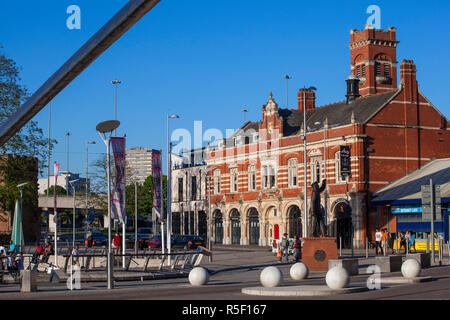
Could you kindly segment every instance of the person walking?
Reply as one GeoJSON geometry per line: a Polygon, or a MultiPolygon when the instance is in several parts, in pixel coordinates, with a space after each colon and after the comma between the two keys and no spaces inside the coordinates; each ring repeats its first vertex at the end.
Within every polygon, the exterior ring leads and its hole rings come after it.
{"type": "Polygon", "coordinates": [[[78,265],[76,266],[80,267],[79,257],[78,256],[79,252],[79,248],[77,245],[73,248],[72,253],[73,264],[78,265]]]}
{"type": "Polygon", "coordinates": [[[416,253],[415,244],[415,238],[414,234],[410,232],[409,243],[409,252],[412,252],[412,249],[414,249],[414,253],[416,253]]]}
{"type": "Polygon", "coordinates": [[[408,231],[407,230],[405,236],[406,252],[404,253],[409,253],[410,251],[410,232],[408,231]]]}
{"type": "Polygon", "coordinates": [[[404,232],[401,232],[400,235],[400,245],[399,249],[404,248],[404,254],[406,254],[407,248],[406,240],[404,232]]]}
{"type": "Polygon", "coordinates": [[[380,249],[381,255],[383,255],[382,240],[382,234],[379,228],[376,228],[375,237],[375,252],[377,256],[378,254],[378,248],[380,249]]]}
{"type": "Polygon", "coordinates": [[[289,238],[288,240],[287,235],[289,234],[285,233],[280,243],[280,247],[282,254],[280,258],[279,256],[279,262],[282,262],[283,255],[284,256],[286,257],[286,263],[290,262],[289,261],[288,256],[289,242],[289,238]]]}
{"type": "Polygon", "coordinates": [[[302,243],[298,236],[295,237],[294,246],[294,252],[295,262],[299,262],[301,259],[301,255],[302,243]]]}

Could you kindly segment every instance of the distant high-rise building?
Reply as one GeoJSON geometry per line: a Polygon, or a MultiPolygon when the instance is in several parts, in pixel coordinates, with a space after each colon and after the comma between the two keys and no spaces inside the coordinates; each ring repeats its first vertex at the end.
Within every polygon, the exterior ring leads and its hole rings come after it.
{"type": "MultiPolygon", "coordinates": [[[[152,167],[152,162],[154,154],[160,152],[159,150],[140,148],[142,147],[134,147],[126,151],[127,173],[127,177],[130,177],[134,176],[133,181],[137,181],[139,183],[143,183],[147,177],[153,174],[152,167]]],[[[129,178],[126,183],[130,183],[132,182],[129,178]]]]}

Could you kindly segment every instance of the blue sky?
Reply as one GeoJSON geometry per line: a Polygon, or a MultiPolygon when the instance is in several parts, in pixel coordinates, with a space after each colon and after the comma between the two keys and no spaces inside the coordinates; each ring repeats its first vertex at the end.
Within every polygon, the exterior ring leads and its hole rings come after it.
{"type": "MultiPolygon", "coordinates": [[[[261,109],[271,91],[281,108],[286,106],[286,86],[282,76],[288,74],[293,77],[289,84],[289,107],[296,107],[298,88],[314,85],[317,89],[317,106],[345,100],[345,80],[350,72],[350,52],[348,46],[351,29],[363,29],[369,16],[366,11],[371,4],[381,7],[381,28],[396,27],[399,43],[397,60],[410,59],[416,61],[420,89],[445,116],[450,117],[450,103],[448,97],[450,66],[450,32],[448,28],[449,1],[320,1],[310,2],[295,0],[195,0],[163,0],[60,93],[52,102],[52,137],[59,141],[52,159],[60,163],[63,171],[66,167],[66,132],[70,132],[70,170],[84,174],[86,141],[94,140],[98,143],[90,148],[90,159],[96,159],[106,149],[95,130],[96,123],[114,118],[114,89],[110,82],[116,78],[122,81],[118,91],[118,119],[122,122],[117,134],[127,134],[127,147],[139,146],[166,150],[166,113],[178,113],[181,118],[171,122],[171,129],[183,128],[193,132],[195,121],[202,121],[203,131],[215,127],[225,133],[225,129],[237,129],[243,122],[242,107],[248,109],[247,120],[261,120],[261,109]]],[[[77,50],[125,4],[127,0],[86,0],[10,1],[2,0],[0,4],[0,43],[3,47],[2,51],[20,65],[23,84],[33,93],[77,50]],[[78,5],[81,10],[81,30],[69,30],[66,25],[68,5],[78,5]]],[[[35,117],[47,135],[48,125],[48,106],[35,117]]]]}

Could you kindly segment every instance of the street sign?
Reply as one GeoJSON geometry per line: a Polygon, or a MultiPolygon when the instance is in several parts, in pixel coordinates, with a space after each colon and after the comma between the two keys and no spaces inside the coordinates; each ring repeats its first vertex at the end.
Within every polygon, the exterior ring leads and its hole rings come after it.
{"type": "MultiPolygon", "coordinates": [[[[427,222],[432,221],[432,200],[431,195],[432,197],[431,189],[430,185],[424,185],[421,187],[422,195],[422,221],[427,222]]],[[[440,187],[441,186],[437,185],[433,187],[434,199],[433,204],[434,202],[435,212],[434,221],[442,221],[441,197],[440,191],[440,187]]]]}

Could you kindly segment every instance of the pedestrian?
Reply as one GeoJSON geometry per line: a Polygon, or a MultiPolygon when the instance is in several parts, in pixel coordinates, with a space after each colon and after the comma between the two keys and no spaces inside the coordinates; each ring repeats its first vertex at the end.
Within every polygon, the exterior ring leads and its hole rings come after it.
{"type": "Polygon", "coordinates": [[[414,253],[416,253],[415,244],[415,235],[412,233],[410,233],[409,244],[409,252],[411,252],[413,248],[414,249],[414,253]]]}
{"type": "Polygon", "coordinates": [[[0,266],[2,270],[5,270],[6,268],[6,261],[5,257],[7,257],[7,251],[5,247],[4,246],[0,246],[0,266]]]}
{"type": "Polygon", "coordinates": [[[387,244],[388,236],[387,229],[385,228],[383,229],[382,230],[382,242],[383,252],[386,253],[388,252],[388,247],[387,249],[388,242],[387,244]]]}
{"type": "Polygon", "coordinates": [[[52,243],[46,243],[45,246],[43,255],[42,260],[42,262],[47,263],[50,255],[53,254],[54,254],[53,248],[51,244],[52,243]]]}
{"type": "Polygon", "coordinates": [[[279,257],[279,262],[282,262],[282,257],[285,256],[286,258],[286,263],[290,262],[289,261],[288,256],[288,251],[290,242],[288,238],[287,239],[288,234],[286,233],[285,233],[280,243],[280,248],[283,256],[279,257]]]}
{"type": "Polygon", "coordinates": [[[376,228],[375,237],[375,247],[376,255],[378,255],[378,248],[380,248],[381,255],[383,255],[382,240],[382,233],[381,233],[379,228],[376,228]]]}
{"type": "Polygon", "coordinates": [[[23,271],[24,269],[24,258],[23,253],[20,253],[18,258],[16,259],[17,261],[17,265],[19,273],[23,271]]]}
{"type": "Polygon", "coordinates": [[[405,237],[406,249],[407,247],[406,253],[409,253],[410,251],[410,231],[406,231],[405,237]]]}
{"type": "Polygon", "coordinates": [[[404,254],[406,254],[407,250],[407,245],[405,236],[404,232],[401,232],[400,235],[400,245],[399,249],[404,248],[404,254]]]}
{"type": "Polygon", "coordinates": [[[295,237],[294,248],[294,253],[295,261],[298,262],[301,260],[301,255],[302,243],[298,236],[295,237]]]}
{"type": "Polygon", "coordinates": [[[119,234],[117,232],[113,238],[114,254],[120,254],[121,242],[121,238],[119,234]]]}
{"type": "Polygon", "coordinates": [[[394,242],[395,234],[393,233],[388,233],[388,246],[391,251],[391,255],[393,255],[395,253],[394,248],[394,242]]]}
{"type": "Polygon", "coordinates": [[[15,250],[15,245],[11,239],[9,247],[9,253],[14,252],[15,250]]]}
{"type": "Polygon", "coordinates": [[[72,253],[73,264],[75,264],[79,267],[80,267],[79,256],[78,258],[79,250],[78,252],[79,247],[77,245],[73,248],[72,253]]]}

